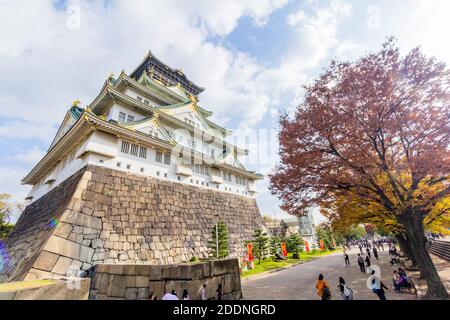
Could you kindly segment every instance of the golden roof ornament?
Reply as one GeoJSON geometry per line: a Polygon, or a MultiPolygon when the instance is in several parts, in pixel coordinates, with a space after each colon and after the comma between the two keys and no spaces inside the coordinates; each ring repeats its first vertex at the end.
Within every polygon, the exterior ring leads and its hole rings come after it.
{"type": "Polygon", "coordinates": [[[81,103],[79,99],[77,99],[72,102],[72,107],[78,107],[80,103],[81,103]]]}

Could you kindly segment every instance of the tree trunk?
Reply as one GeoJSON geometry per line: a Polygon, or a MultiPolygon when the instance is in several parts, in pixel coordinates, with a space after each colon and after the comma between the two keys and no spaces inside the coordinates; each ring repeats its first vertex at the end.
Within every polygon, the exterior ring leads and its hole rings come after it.
{"type": "Polygon", "coordinates": [[[414,254],[412,252],[411,246],[406,236],[401,234],[397,236],[396,237],[396,238],[399,244],[401,250],[408,258],[412,263],[411,269],[418,269],[418,263],[416,259],[414,254]]]}
{"type": "Polygon", "coordinates": [[[426,280],[428,289],[426,295],[428,299],[447,299],[448,295],[447,291],[440,278],[437,272],[434,264],[426,248],[426,239],[424,234],[423,221],[419,214],[412,211],[408,211],[398,217],[399,222],[405,227],[407,234],[407,238],[411,248],[411,252],[414,256],[420,270],[422,277],[426,280]]]}

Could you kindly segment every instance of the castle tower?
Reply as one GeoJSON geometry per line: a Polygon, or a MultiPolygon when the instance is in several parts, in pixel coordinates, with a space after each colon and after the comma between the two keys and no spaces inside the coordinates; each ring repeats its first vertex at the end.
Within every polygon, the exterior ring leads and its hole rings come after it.
{"type": "Polygon", "coordinates": [[[172,69],[149,53],[130,76],[123,72],[116,78],[109,76],[98,95],[87,107],[81,108],[76,101],[65,116],[46,154],[22,181],[33,186],[27,198],[30,202],[6,242],[10,263],[0,276],[0,281],[5,281],[51,277],[91,268],[96,263],[135,263],[166,264],[189,260],[191,257],[206,258],[208,237],[217,219],[224,220],[229,229],[231,256],[239,256],[244,248],[244,242],[250,239],[254,229],[263,223],[255,199],[255,182],[263,176],[245,169],[239,159],[249,152],[225,141],[230,131],[210,120],[212,113],[200,106],[198,96],[204,89],[194,84],[179,70],[172,69]]]}

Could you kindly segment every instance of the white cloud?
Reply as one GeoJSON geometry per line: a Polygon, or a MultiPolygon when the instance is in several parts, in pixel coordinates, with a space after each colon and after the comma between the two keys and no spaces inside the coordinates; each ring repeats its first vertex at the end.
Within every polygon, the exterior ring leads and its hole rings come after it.
{"type": "MultiPolygon", "coordinates": [[[[274,11],[286,4],[286,0],[214,1],[112,1],[105,8],[103,2],[81,1],[70,2],[80,7],[80,28],[71,30],[67,26],[67,20],[73,17],[64,11],[56,11],[51,1],[39,0],[29,2],[0,0],[0,67],[3,79],[8,79],[0,88],[0,105],[2,117],[7,118],[0,127],[0,137],[11,139],[37,139],[50,143],[58,125],[73,100],[80,98],[83,104],[89,104],[98,93],[109,72],[119,73],[122,68],[130,73],[149,49],[166,63],[176,68],[181,68],[193,81],[207,89],[200,97],[202,106],[215,112],[215,118],[224,125],[230,119],[239,122],[239,129],[246,130],[257,125],[267,113],[274,119],[279,107],[294,108],[302,94],[300,84],[310,78],[312,73],[339,43],[337,32],[340,22],[350,15],[351,7],[342,1],[332,1],[329,6],[321,6],[315,1],[308,2],[312,7],[311,13],[300,11],[286,21],[294,32],[291,45],[280,58],[280,65],[267,67],[261,64],[252,56],[230,49],[215,41],[208,41],[213,37],[222,38],[234,30],[242,16],[249,16],[258,27],[265,25],[274,11]]],[[[39,158],[39,150],[31,149],[14,156],[17,161],[39,158]]],[[[277,207],[277,202],[271,199],[265,207],[277,207]]],[[[267,186],[267,180],[260,187],[263,193],[267,186]]],[[[10,183],[9,189],[14,191],[17,186],[10,183]]],[[[269,164],[264,163],[265,168],[272,167],[275,161],[269,164]]],[[[350,44],[342,52],[355,48],[350,44]]],[[[18,181],[18,177],[10,177],[10,181],[18,181]]]]}
{"type": "Polygon", "coordinates": [[[17,154],[11,157],[10,158],[10,159],[21,162],[22,163],[34,165],[35,164],[42,159],[46,152],[42,150],[38,147],[36,146],[32,146],[32,147],[26,150],[25,152],[17,154]]]}

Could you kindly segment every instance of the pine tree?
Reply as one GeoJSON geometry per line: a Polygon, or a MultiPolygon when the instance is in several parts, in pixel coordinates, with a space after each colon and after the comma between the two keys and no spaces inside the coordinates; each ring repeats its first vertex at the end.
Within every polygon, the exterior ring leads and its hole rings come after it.
{"type": "Polygon", "coordinates": [[[216,237],[218,236],[218,259],[226,258],[229,254],[229,246],[228,229],[226,225],[223,221],[220,221],[216,224],[215,224],[211,233],[211,239],[208,243],[209,249],[209,256],[215,258],[217,257],[217,248],[216,237]]]}
{"type": "Polygon", "coordinates": [[[293,234],[289,236],[286,241],[286,247],[288,252],[296,253],[300,252],[304,241],[299,235],[300,234],[293,234]]]}
{"type": "Polygon", "coordinates": [[[281,250],[281,245],[282,239],[279,237],[275,235],[273,235],[270,239],[270,246],[271,254],[274,258],[281,250]]]}
{"type": "Polygon", "coordinates": [[[270,239],[269,238],[266,232],[265,232],[261,229],[259,228],[254,231],[253,238],[253,249],[255,256],[258,260],[258,264],[260,264],[262,259],[264,259],[267,255],[268,248],[270,239]]]}

